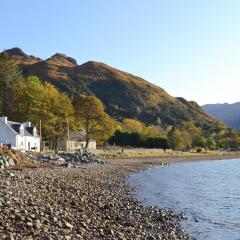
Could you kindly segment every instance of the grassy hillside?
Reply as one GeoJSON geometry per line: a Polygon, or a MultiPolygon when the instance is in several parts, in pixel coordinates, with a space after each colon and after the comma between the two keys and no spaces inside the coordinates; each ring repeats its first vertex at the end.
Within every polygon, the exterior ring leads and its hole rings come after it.
{"type": "Polygon", "coordinates": [[[56,54],[46,60],[42,60],[38,58],[25,54],[21,49],[15,48],[7,51],[10,57],[17,60],[22,71],[25,76],[34,75],[38,76],[41,80],[49,82],[56,86],[62,91],[67,93],[72,96],[83,92],[97,96],[104,104],[107,112],[116,119],[120,120],[125,117],[138,119],[147,124],[158,124],[160,118],[162,125],[178,125],[185,121],[194,121],[203,128],[215,128],[219,122],[202,110],[197,103],[187,101],[182,98],[176,98],[170,95],[163,89],[141,78],[114,68],[103,63],[90,61],[79,66],[74,59],[62,54],[56,54]]]}

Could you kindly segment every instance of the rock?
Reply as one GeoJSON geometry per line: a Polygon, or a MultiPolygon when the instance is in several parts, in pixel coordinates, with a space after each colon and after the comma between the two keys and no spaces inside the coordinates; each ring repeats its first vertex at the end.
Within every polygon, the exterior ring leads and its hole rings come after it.
{"type": "Polygon", "coordinates": [[[87,150],[82,151],[84,152],[78,151],[74,153],[62,152],[58,152],[52,153],[54,152],[48,153],[28,153],[28,157],[32,158],[34,161],[41,162],[46,163],[44,162],[49,162],[53,163],[57,165],[60,165],[68,167],[76,167],[76,164],[81,163],[92,163],[105,164],[106,162],[98,158],[93,154],[92,153],[87,151],[87,150]]]}
{"type": "Polygon", "coordinates": [[[15,174],[12,172],[9,173],[10,177],[15,177],[15,174]]]}
{"type": "Polygon", "coordinates": [[[68,228],[72,229],[73,227],[73,225],[69,224],[71,223],[65,222],[65,226],[68,228]]]}
{"type": "Polygon", "coordinates": [[[52,238],[47,235],[44,235],[43,238],[43,240],[52,240],[52,238]]]}
{"type": "Polygon", "coordinates": [[[77,233],[83,235],[86,231],[86,229],[81,227],[77,229],[77,233]]]}
{"type": "Polygon", "coordinates": [[[9,159],[8,160],[9,166],[15,166],[15,163],[13,159],[11,158],[9,159]]]}
{"type": "Polygon", "coordinates": [[[5,239],[6,240],[14,240],[13,233],[12,235],[11,233],[7,235],[5,239]]]}
{"type": "Polygon", "coordinates": [[[32,228],[33,227],[33,223],[31,222],[27,222],[26,225],[27,227],[32,228]]]}
{"type": "Polygon", "coordinates": [[[80,224],[83,228],[87,229],[85,228],[88,228],[88,225],[84,222],[80,222],[80,224]]]}
{"type": "Polygon", "coordinates": [[[35,223],[35,227],[38,229],[40,229],[42,227],[42,223],[39,221],[41,220],[37,220],[35,223]]]}

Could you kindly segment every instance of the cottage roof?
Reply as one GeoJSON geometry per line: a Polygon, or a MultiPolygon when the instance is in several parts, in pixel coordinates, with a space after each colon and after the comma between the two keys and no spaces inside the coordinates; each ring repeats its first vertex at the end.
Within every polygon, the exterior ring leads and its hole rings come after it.
{"type": "MultiPolygon", "coordinates": [[[[20,134],[20,128],[22,124],[23,128],[23,135],[26,136],[34,137],[34,128],[36,127],[31,126],[27,126],[24,124],[23,124],[16,122],[11,121],[7,121],[8,128],[9,126],[16,134],[20,134]]],[[[37,132],[35,136],[37,136],[38,138],[38,136],[37,132]]]]}

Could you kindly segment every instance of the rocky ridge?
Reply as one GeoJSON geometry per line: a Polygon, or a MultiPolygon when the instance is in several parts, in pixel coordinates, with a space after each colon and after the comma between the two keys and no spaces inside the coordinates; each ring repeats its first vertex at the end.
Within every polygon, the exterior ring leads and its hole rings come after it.
{"type": "Polygon", "coordinates": [[[103,63],[94,61],[89,61],[80,65],[77,64],[76,60],[63,54],[58,53],[45,60],[26,54],[20,48],[15,48],[4,51],[10,58],[18,62],[24,76],[36,75],[44,82],[48,82],[54,85],[61,91],[66,93],[71,97],[80,93],[94,95],[102,101],[105,107],[106,112],[111,115],[114,119],[120,120],[127,118],[137,119],[147,124],[153,124],[157,125],[162,124],[163,126],[170,125],[178,126],[184,121],[195,121],[197,125],[204,129],[212,129],[217,128],[221,123],[202,110],[198,104],[192,101],[188,101],[182,98],[173,97],[160,87],[149,82],[139,77],[120,70],[103,63]]]}

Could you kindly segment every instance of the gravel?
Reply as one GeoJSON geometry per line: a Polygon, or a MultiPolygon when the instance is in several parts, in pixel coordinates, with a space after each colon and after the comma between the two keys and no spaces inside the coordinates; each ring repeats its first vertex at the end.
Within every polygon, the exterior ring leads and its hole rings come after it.
{"type": "Polygon", "coordinates": [[[160,164],[160,160],[149,161],[147,160],[136,160],[126,159],[124,160],[109,160],[109,164],[83,164],[78,168],[69,168],[59,167],[51,168],[25,169],[21,171],[16,171],[9,169],[0,171],[0,239],[7,239],[11,240],[24,239],[42,239],[47,240],[64,239],[82,239],[86,240],[95,239],[118,239],[122,240],[129,239],[141,239],[150,240],[154,239],[169,240],[182,240],[189,239],[188,235],[181,229],[180,222],[184,218],[171,210],[142,206],[133,196],[133,188],[125,184],[125,177],[132,172],[158,164],[160,164]]]}

